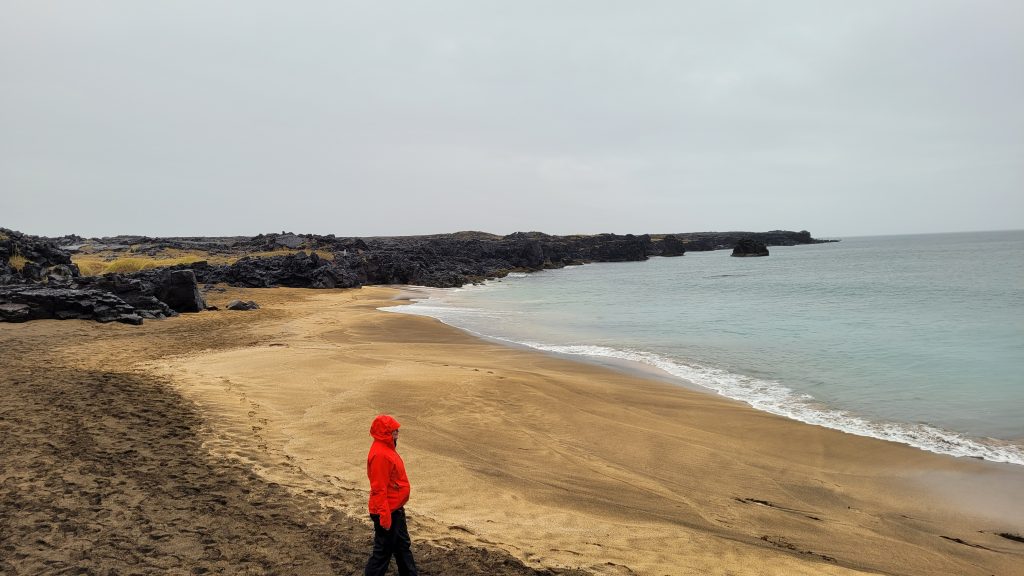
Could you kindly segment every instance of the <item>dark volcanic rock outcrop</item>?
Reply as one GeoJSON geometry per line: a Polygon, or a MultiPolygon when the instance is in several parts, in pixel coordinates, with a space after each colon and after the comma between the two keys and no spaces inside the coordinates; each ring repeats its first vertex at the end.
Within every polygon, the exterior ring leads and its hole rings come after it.
{"type": "Polygon", "coordinates": [[[29,320],[32,314],[32,309],[30,305],[22,303],[14,303],[8,302],[6,303],[0,303],[0,320],[10,322],[21,322],[29,320]]]}
{"type": "Polygon", "coordinates": [[[78,284],[83,287],[106,291],[116,296],[137,310],[139,314],[145,318],[158,319],[178,315],[175,311],[155,296],[156,285],[147,279],[135,278],[118,274],[106,274],[102,276],[80,278],[78,284]]]}
{"type": "Polygon", "coordinates": [[[206,309],[206,302],[198,288],[196,277],[193,270],[168,270],[156,286],[155,297],[177,312],[198,312],[206,309]]]}
{"type": "Polygon", "coordinates": [[[668,257],[683,256],[686,251],[686,244],[675,235],[670,234],[664,236],[661,240],[653,243],[652,249],[652,253],[658,255],[668,257]]]}
{"type": "MultiPolygon", "coordinates": [[[[677,233],[658,237],[610,234],[557,236],[536,232],[518,232],[503,237],[478,231],[422,236],[352,238],[284,232],[247,237],[174,238],[124,237],[105,238],[94,241],[105,247],[130,246],[134,253],[156,254],[165,249],[200,251],[213,255],[228,255],[239,259],[230,265],[189,265],[201,283],[224,283],[248,287],[286,286],[291,287],[334,288],[353,287],[368,284],[414,284],[438,287],[454,287],[505,275],[511,271],[532,271],[593,262],[643,261],[650,256],[681,256],[687,251],[732,248],[742,237],[751,237],[771,245],[789,245],[818,242],[808,232],[774,231],[762,233],[736,232],[677,233]],[[282,250],[298,250],[284,255],[257,254],[282,250]],[[318,254],[331,254],[334,258],[319,258],[318,254]]],[[[76,237],[66,237],[69,247],[77,248],[88,242],[76,237]]]]}
{"type": "Polygon", "coordinates": [[[288,233],[280,236],[275,239],[275,243],[276,245],[291,249],[297,249],[305,246],[306,241],[303,237],[288,233]]]}
{"type": "Polygon", "coordinates": [[[0,321],[17,322],[40,319],[91,319],[103,322],[116,321],[139,325],[143,320],[134,307],[108,290],[79,286],[79,272],[66,251],[62,250],[52,241],[6,229],[0,229],[0,321]]]}
{"type": "Polygon", "coordinates": [[[346,262],[348,268],[356,272],[363,284],[413,284],[440,287],[455,287],[489,278],[505,276],[509,271],[532,271],[600,261],[646,261],[650,238],[646,236],[603,234],[591,236],[552,236],[536,232],[516,233],[504,237],[476,232],[454,234],[416,237],[387,237],[365,239],[366,249],[355,254],[349,253],[340,257],[336,254],[336,261],[346,262]]]}
{"type": "Polygon", "coordinates": [[[49,286],[58,287],[70,287],[76,282],[79,276],[78,269],[72,265],[58,264],[44,270],[42,274],[42,282],[49,286]]]}
{"type": "Polygon", "coordinates": [[[373,284],[411,284],[438,287],[454,287],[504,275],[511,271],[530,271],[598,261],[637,261],[646,259],[650,238],[645,236],[603,234],[594,236],[557,237],[535,232],[512,234],[504,237],[478,232],[463,232],[452,234],[407,237],[337,238],[330,236],[264,235],[234,245],[244,251],[259,251],[287,244],[330,253],[334,259],[321,258],[317,254],[301,251],[279,256],[244,256],[229,266],[211,267],[201,270],[194,267],[199,281],[205,283],[224,282],[235,286],[256,287],[283,286],[321,288],[342,288],[373,284]]]}
{"type": "Polygon", "coordinates": [[[572,239],[567,246],[572,250],[574,249],[580,251],[570,256],[571,260],[581,259],[587,262],[611,262],[642,261],[647,259],[649,254],[650,239],[649,235],[636,236],[629,234],[622,236],[611,234],[600,234],[593,236],[584,236],[572,239]]]}
{"type": "Polygon", "coordinates": [[[734,248],[741,239],[748,238],[761,242],[768,246],[790,246],[831,242],[833,240],[821,240],[813,238],[807,230],[797,232],[791,231],[775,230],[768,232],[713,232],[677,233],[672,235],[682,243],[687,251],[704,251],[734,248]]]}
{"type": "MultiPolygon", "coordinates": [[[[532,271],[595,262],[645,261],[649,256],[680,256],[691,250],[712,250],[739,246],[736,255],[767,255],[766,246],[818,243],[807,231],[677,233],[657,237],[611,234],[555,236],[537,232],[519,232],[505,236],[476,232],[400,237],[340,238],[333,235],[263,234],[253,237],[200,237],[154,238],[142,236],[123,236],[89,240],[71,234],[53,241],[0,229],[0,284],[43,285],[73,290],[64,293],[73,309],[83,297],[72,289],[105,291],[144,318],[162,318],[182,312],[195,312],[208,308],[196,283],[257,287],[347,288],[370,284],[413,284],[437,287],[455,287],[503,276],[513,271],[532,271]],[[68,252],[85,249],[109,253],[158,258],[170,250],[204,254],[233,264],[210,265],[206,261],[127,274],[108,274],[98,277],[81,277],[68,252]]],[[[0,320],[17,320],[33,317],[40,305],[9,301],[0,312],[0,320]]],[[[53,303],[54,317],[69,316],[53,303]]],[[[61,293],[50,293],[51,300],[61,293]]]]}
{"type": "Polygon", "coordinates": [[[737,243],[733,250],[731,256],[738,257],[753,257],[768,256],[769,252],[767,246],[761,241],[751,238],[742,238],[737,243]]]}
{"type": "Polygon", "coordinates": [[[140,311],[145,318],[163,318],[187,312],[198,312],[206,309],[206,303],[198,288],[195,272],[191,269],[182,269],[156,269],[137,272],[129,275],[111,274],[95,277],[85,277],[77,279],[80,285],[109,291],[140,311]]]}
{"type": "Polygon", "coordinates": [[[0,285],[36,282],[54,282],[54,284],[67,285],[73,278],[78,276],[78,270],[71,260],[70,255],[48,239],[28,235],[0,227],[0,285]]]}
{"type": "Polygon", "coordinates": [[[96,289],[75,289],[28,285],[0,286],[0,319],[14,322],[41,319],[91,319],[103,322],[115,321],[132,324],[141,324],[143,320],[133,307],[111,293],[96,289]]]}
{"type": "Polygon", "coordinates": [[[219,269],[199,272],[203,282],[225,282],[231,285],[249,287],[270,287],[275,286],[321,288],[347,288],[361,285],[360,279],[357,273],[344,266],[320,257],[315,253],[309,254],[301,251],[287,255],[268,257],[243,257],[233,264],[219,269]]]}
{"type": "MultiPolygon", "coordinates": [[[[72,318],[93,319],[103,322],[116,321],[137,324],[144,318],[157,319],[175,315],[179,312],[195,312],[205,309],[206,304],[198,288],[193,270],[154,269],[129,275],[109,274],[97,277],[82,277],[67,251],[59,248],[55,242],[5,229],[0,229],[0,286],[6,286],[0,293],[0,321],[21,321],[45,318],[66,319],[72,318]]],[[[66,237],[72,239],[83,240],[77,237],[66,237]]]]}

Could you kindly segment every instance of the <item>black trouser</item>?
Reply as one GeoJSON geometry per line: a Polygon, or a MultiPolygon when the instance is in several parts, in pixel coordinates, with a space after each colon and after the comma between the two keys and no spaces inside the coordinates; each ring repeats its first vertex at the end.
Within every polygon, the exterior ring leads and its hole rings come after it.
{"type": "Polygon", "coordinates": [[[400,508],[391,512],[391,529],[386,531],[380,524],[380,516],[375,514],[370,515],[374,525],[374,543],[372,553],[368,561],[364,572],[364,576],[382,576],[386,574],[393,555],[396,561],[399,576],[417,576],[417,571],[411,549],[411,540],[409,536],[404,509],[400,508]]]}

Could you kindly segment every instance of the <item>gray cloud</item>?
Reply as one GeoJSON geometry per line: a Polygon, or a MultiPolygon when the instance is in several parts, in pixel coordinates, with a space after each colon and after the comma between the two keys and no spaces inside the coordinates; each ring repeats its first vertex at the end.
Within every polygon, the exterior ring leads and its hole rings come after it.
{"type": "Polygon", "coordinates": [[[282,229],[347,235],[408,234],[477,229],[501,233],[531,229],[552,232],[654,232],[723,229],[807,228],[822,236],[1024,227],[1024,5],[1019,1],[921,1],[909,2],[719,2],[703,5],[675,2],[440,2],[371,3],[163,2],[3,2],[0,35],[0,222],[34,234],[251,234],[282,229]]]}

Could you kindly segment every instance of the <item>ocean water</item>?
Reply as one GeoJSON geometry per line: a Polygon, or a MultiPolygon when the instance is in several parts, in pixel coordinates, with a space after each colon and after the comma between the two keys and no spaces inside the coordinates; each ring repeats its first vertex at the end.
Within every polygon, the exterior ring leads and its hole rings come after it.
{"type": "Polygon", "coordinates": [[[645,262],[596,264],[525,274],[458,289],[434,289],[412,304],[386,310],[431,316],[474,333],[556,353],[635,362],[659,369],[684,385],[700,387],[795,420],[903,443],[934,452],[1024,465],[1024,231],[850,238],[838,243],[772,248],[768,258],[732,258],[729,251],[693,252],[677,258],[654,258],[645,262]]]}

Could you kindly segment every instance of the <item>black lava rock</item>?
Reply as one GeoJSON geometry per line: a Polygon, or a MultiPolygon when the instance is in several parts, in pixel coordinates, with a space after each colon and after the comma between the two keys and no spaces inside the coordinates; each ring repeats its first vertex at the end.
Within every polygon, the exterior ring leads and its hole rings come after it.
{"type": "Polygon", "coordinates": [[[23,322],[30,319],[32,312],[31,305],[20,303],[5,303],[0,305],[0,321],[13,322],[23,322]]]}
{"type": "Polygon", "coordinates": [[[652,242],[651,254],[669,257],[681,256],[685,254],[686,250],[686,244],[676,236],[672,234],[667,234],[659,241],[652,242]]]}
{"type": "Polygon", "coordinates": [[[569,236],[554,236],[537,232],[519,232],[505,236],[476,232],[400,237],[344,238],[283,232],[252,237],[200,237],[158,238],[126,236],[88,240],[72,235],[54,241],[0,228],[0,285],[51,289],[55,292],[25,292],[0,301],[0,320],[19,321],[41,317],[93,317],[102,321],[118,320],[141,323],[142,318],[161,318],[208,309],[196,283],[257,287],[349,288],[370,284],[414,284],[437,287],[455,287],[501,277],[513,271],[532,271],[593,262],[642,261],[653,255],[678,256],[688,251],[734,248],[733,256],[767,256],[767,246],[819,243],[806,231],[676,233],[653,240],[650,236],[604,234],[569,236]],[[231,265],[213,265],[203,262],[126,274],[109,274],[99,277],[81,277],[68,252],[87,246],[115,252],[121,251],[156,256],[166,249],[204,252],[238,259],[231,265]],[[292,253],[267,257],[249,256],[254,252],[296,250],[292,253]],[[102,298],[98,293],[105,291],[112,300],[102,298]],[[334,256],[322,258],[317,253],[334,256]]]}
{"type": "Polygon", "coordinates": [[[198,287],[195,273],[191,270],[170,270],[165,272],[162,278],[155,288],[155,297],[166,304],[175,311],[181,313],[203,311],[206,307],[206,303],[198,287]]]}
{"type": "Polygon", "coordinates": [[[55,288],[40,286],[24,285],[0,287],[0,320],[16,322],[39,319],[90,319],[102,322],[114,321],[137,325],[142,323],[142,317],[136,313],[134,308],[119,298],[103,290],[88,289],[55,288]]]}
{"type": "Polygon", "coordinates": [[[0,227],[0,285],[36,282],[44,283],[53,278],[59,279],[56,284],[67,285],[66,278],[76,278],[80,273],[71,260],[70,255],[48,239],[24,234],[0,227]],[[50,271],[59,267],[55,273],[50,271]]]}
{"type": "Polygon", "coordinates": [[[320,258],[316,253],[308,254],[302,251],[287,255],[267,257],[243,257],[228,267],[203,274],[202,280],[207,283],[218,282],[225,282],[234,286],[255,287],[271,287],[275,286],[321,288],[347,288],[361,285],[359,278],[354,272],[329,260],[320,258]]]}
{"type": "Polygon", "coordinates": [[[155,296],[158,284],[162,279],[164,271],[158,270],[151,270],[144,273],[136,273],[139,277],[112,273],[101,276],[80,278],[78,284],[82,287],[107,291],[116,296],[143,314],[145,318],[159,319],[175,316],[179,313],[155,296]]]}
{"type": "Polygon", "coordinates": [[[769,252],[767,247],[764,242],[751,238],[742,238],[736,244],[731,255],[735,257],[753,257],[768,256],[769,252]]]}

